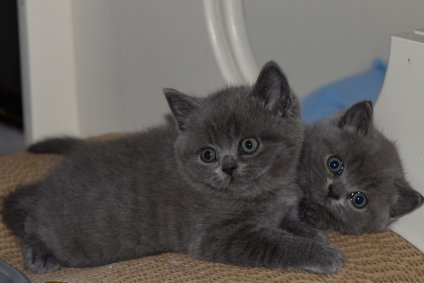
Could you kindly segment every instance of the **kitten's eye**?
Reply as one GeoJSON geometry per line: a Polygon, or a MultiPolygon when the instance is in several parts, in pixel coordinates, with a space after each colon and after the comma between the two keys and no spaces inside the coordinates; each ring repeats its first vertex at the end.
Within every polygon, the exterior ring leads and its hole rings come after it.
{"type": "Polygon", "coordinates": [[[251,154],[255,152],[258,148],[259,144],[258,140],[255,138],[246,138],[241,141],[240,146],[241,151],[246,154],[251,154]]]}
{"type": "Polygon", "coordinates": [[[342,160],[340,159],[336,156],[332,156],[328,158],[327,162],[327,166],[330,171],[331,172],[335,174],[339,175],[343,172],[344,166],[342,160]]]}
{"type": "Polygon", "coordinates": [[[352,203],[354,207],[358,208],[362,208],[366,206],[367,204],[367,199],[366,195],[360,192],[353,192],[350,196],[351,203],[352,203]]]}
{"type": "Polygon", "coordinates": [[[201,160],[208,163],[213,162],[216,160],[216,153],[214,149],[210,148],[206,148],[201,151],[200,156],[201,160]]]}

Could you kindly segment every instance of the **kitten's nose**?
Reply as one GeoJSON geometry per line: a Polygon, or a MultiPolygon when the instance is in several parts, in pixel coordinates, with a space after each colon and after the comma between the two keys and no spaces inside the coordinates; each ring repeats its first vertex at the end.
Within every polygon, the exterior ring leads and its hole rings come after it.
{"type": "Polygon", "coordinates": [[[327,197],[330,198],[339,199],[339,196],[335,193],[334,188],[334,187],[331,183],[328,188],[329,191],[327,197]]]}
{"type": "Polygon", "coordinates": [[[227,175],[232,176],[233,172],[237,167],[237,165],[233,163],[227,163],[229,164],[224,164],[222,167],[222,171],[227,174],[227,175]]]}
{"type": "Polygon", "coordinates": [[[226,174],[230,176],[234,175],[233,174],[233,172],[237,167],[237,161],[233,156],[229,155],[224,155],[221,161],[221,170],[226,174]]]}

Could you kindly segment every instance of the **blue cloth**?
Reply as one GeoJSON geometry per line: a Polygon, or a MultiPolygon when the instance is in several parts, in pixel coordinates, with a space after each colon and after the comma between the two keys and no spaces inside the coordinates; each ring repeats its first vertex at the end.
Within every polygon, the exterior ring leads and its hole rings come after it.
{"type": "Polygon", "coordinates": [[[305,123],[310,123],[323,118],[328,118],[340,111],[349,107],[355,103],[364,100],[371,100],[375,104],[381,90],[384,81],[387,65],[382,59],[375,59],[372,64],[371,68],[365,72],[343,79],[319,88],[303,99],[301,103],[302,108],[301,115],[305,123]]]}

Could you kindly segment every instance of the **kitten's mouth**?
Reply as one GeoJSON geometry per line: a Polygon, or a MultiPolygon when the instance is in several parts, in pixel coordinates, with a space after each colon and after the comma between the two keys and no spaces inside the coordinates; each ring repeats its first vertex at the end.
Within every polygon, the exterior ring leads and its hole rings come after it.
{"type": "Polygon", "coordinates": [[[242,187],[245,183],[245,181],[242,177],[232,176],[228,176],[228,177],[225,183],[227,188],[237,188],[241,185],[242,187]]]}
{"type": "Polygon", "coordinates": [[[220,180],[219,184],[216,184],[215,187],[218,188],[232,190],[239,190],[245,188],[256,181],[256,179],[249,178],[245,176],[241,175],[232,175],[230,176],[228,175],[221,179],[220,180]]]}
{"type": "Polygon", "coordinates": [[[233,187],[235,186],[237,182],[235,178],[232,176],[230,177],[229,178],[229,179],[227,183],[227,187],[233,187]]]}

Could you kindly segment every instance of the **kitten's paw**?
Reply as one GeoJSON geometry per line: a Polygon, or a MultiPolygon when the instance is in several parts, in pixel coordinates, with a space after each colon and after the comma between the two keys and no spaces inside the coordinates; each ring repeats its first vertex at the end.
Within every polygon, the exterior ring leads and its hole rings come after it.
{"type": "Polygon", "coordinates": [[[323,216],[323,207],[320,205],[316,203],[304,203],[301,208],[299,212],[299,218],[304,222],[316,228],[321,229],[326,229],[325,220],[323,216]]]}
{"type": "Polygon", "coordinates": [[[327,244],[328,244],[328,241],[325,231],[321,230],[316,230],[316,234],[314,238],[313,239],[320,242],[327,244]]]}
{"type": "Polygon", "coordinates": [[[44,253],[39,253],[33,252],[35,251],[31,249],[27,249],[24,253],[25,268],[30,271],[34,273],[42,273],[51,272],[57,270],[60,266],[60,264],[54,256],[50,254],[44,253]]]}
{"type": "Polygon", "coordinates": [[[309,204],[305,212],[303,213],[305,214],[304,217],[307,222],[314,225],[315,226],[319,224],[321,220],[320,218],[320,214],[318,205],[314,203],[310,203],[312,204],[309,204]]]}
{"type": "Polygon", "coordinates": [[[330,246],[326,245],[315,245],[313,249],[311,250],[311,254],[309,258],[309,265],[305,266],[304,270],[305,269],[312,272],[325,274],[330,273],[335,273],[341,271],[343,267],[345,262],[344,257],[340,251],[330,246]]]}
{"type": "Polygon", "coordinates": [[[57,270],[60,266],[59,261],[45,248],[43,244],[33,240],[31,243],[24,243],[24,260],[25,268],[30,271],[34,273],[42,273],[51,272],[57,270]]]}

